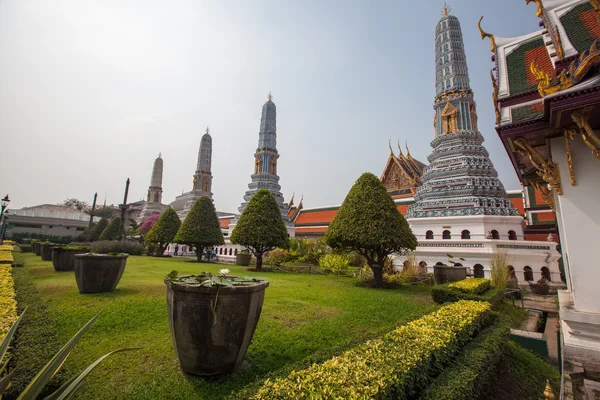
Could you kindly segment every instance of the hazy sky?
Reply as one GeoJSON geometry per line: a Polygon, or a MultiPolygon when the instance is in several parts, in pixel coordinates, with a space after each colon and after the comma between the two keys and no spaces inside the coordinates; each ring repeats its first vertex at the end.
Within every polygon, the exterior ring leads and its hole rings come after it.
{"type": "MultiPolygon", "coordinates": [[[[440,1],[330,1],[318,0],[288,1],[110,1],[60,0],[54,1],[0,0],[0,196],[10,192],[11,208],[58,202],[71,197],[91,202],[94,192],[109,203],[121,203],[125,180],[131,178],[130,202],[145,198],[155,157],[161,152],[164,160],[163,203],[171,203],[175,196],[191,189],[200,139],[208,124],[213,138],[213,193],[217,210],[237,211],[253,170],[262,106],[271,90],[276,105],[280,180],[286,202],[295,191],[297,200],[303,194],[305,208],[340,204],[356,179],[365,171],[381,174],[389,153],[387,139],[408,141],[412,156],[424,162],[431,151],[434,86],[434,30],[444,2],[440,1]]],[[[462,25],[472,87],[478,104],[479,126],[499,175],[507,189],[521,188],[493,126],[494,115],[491,100],[489,40],[480,40],[476,20],[484,14],[483,29],[502,37],[517,36],[539,29],[534,5],[526,6],[525,1],[459,0],[449,3],[462,25]]]]}

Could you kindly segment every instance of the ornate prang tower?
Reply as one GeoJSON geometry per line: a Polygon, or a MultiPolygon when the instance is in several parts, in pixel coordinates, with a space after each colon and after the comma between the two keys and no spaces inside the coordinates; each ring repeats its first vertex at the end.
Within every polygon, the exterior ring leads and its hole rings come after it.
{"type": "Polygon", "coordinates": [[[286,224],[290,225],[290,220],[287,214],[287,204],[285,204],[280,185],[278,184],[279,180],[277,173],[277,162],[279,155],[276,146],[276,107],[272,100],[272,96],[269,92],[268,100],[263,106],[259,136],[258,147],[254,155],[255,159],[254,173],[250,176],[252,180],[244,196],[244,201],[238,209],[241,214],[254,194],[259,189],[264,188],[270,191],[273,195],[280,208],[283,219],[286,224]]]}
{"type": "Polygon", "coordinates": [[[147,202],[162,203],[162,188],[163,166],[163,161],[159,152],[159,156],[155,160],[152,173],[150,186],[149,187],[147,197],[147,202]]]}
{"type": "Polygon", "coordinates": [[[201,191],[203,196],[207,196],[212,198],[212,194],[211,190],[212,184],[211,163],[212,153],[212,139],[209,133],[209,127],[206,128],[206,133],[202,136],[198,154],[197,168],[194,175],[193,186],[192,192],[201,191]]]}
{"type": "Polygon", "coordinates": [[[518,212],[511,203],[485,148],[482,144],[484,139],[478,130],[476,108],[470,84],[460,24],[457,18],[449,14],[449,9],[445,4],[442,16],[436,27],[435,53],[436,71],[436,95],[434,105],[434,140],[430,143],[434,150],[428,158],[430,165],[424,168],[422,177],[423,185],[416,190],[415,203],[409,207],[407,218],[465,216],[474,215],[519,216],[518,212]]]}

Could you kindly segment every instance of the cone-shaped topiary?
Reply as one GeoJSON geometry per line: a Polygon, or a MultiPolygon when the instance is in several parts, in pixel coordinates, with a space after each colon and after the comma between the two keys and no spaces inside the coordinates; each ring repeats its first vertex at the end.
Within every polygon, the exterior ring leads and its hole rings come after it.
{"type": "Polygon", "coordinates": [[[350,190],[338,212],[329,226],[325,236],[326,243],[334,249],[344,251],[355,251],[366,258],[368,264],[373,271],[376,286],[383,286],[383,265],[386,257],[393,253],[401,253],[415,249],[418,243],[407,222],[397,208],[393,200],[377,177],[371,173],[363,173],[350,190]]]}
{"type": "Polygon", "coordinates": [[[98,240],[100,236],[107,227],[109,225],[109,221],[107,219],[103,218],[92,228],[92,229],[90,233],[90,241],[94,241],[98,240]]]}
{"type": "Polygon", "coordinates": [[[148,233],[145,238],[145,243],[153,245],[155,251],[155,255],[162,256],[168,244],[172,242],[181,225],[181,222],[176,212],[173,208],[169,207],[162,213],[148,233]]]}
{"type": "Polygon", "coordinates": [[[253,196],[247,205],[234,228],[230,239],[232,244],[239,244],[245,247],[253,253],[257,260],[256,269],[261,271],[262,265],[262,260],[264,252],[277,248],[289,249],[289,240],[288,233],[282,218],[280,210],[273,195],[267,189],[259,189],[253,196]]]}
{"type": "Polygon", "coordinates": [[[202,255],[205,247],[220,245],[224,244],[224,241],[220,225],[215,208],[211,200],[207,197],[203,196],[195,202],[184,221],[181,225],[173,241],[177,243],[190,245],[195,247],[197,261],[201,261],[202,255]]]}
{"type": "Polygon", "coordinates": [[[114,217],[110,222],[107,227],[103,230],[99,237],[99,240],[116,240],[119,234],[121,219],[120,217],[114,217]]]}

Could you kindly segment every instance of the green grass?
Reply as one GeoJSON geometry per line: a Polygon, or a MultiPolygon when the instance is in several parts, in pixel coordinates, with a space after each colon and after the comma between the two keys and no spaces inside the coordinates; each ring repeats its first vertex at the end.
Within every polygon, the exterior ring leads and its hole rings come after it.
{"type": "MultiPolygon", "coordinates": [[[[349,278],[275,272],[261,274],[272,283],[267,289],[261,317],[242,369],[225,378],[209,381],[181,374],[172,343],[168,324],[163,276],[172,270],[185,274],[206,271],[217,272],[224,265],[190,263],[183,259],[130,257],[123,277],[116,290],[111,293],[80,295],[77,289],[73,272],[55,272],[50,264],[29,253],[17,254],[18,262],[22,262],[47,306],[50,324],[54,325],[63,344],[100,309],[105,310],[66,362],[65,367],[69,375],[79,370],[107,352],[122,347],[143,347],[143,350],[113,355],[91,374],[78,398],[127,399],[213,399],[229,397],[241,390],[247,390],[268,377],[279,376],[327,359],[369,339],[383,334],[434,309],[428,287],[402,287],[398,289],[375,289],[358,286],[356,278],[349,278]]],[[[233,274],[250,275],[242,267],[228,266],[233,274]]]]}

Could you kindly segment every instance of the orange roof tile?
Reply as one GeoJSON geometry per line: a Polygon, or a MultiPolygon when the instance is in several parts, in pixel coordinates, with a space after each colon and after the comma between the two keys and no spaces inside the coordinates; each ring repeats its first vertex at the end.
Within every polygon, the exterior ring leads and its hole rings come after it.
{"type": "Polygon", "coordinates": [[[231,219],[221,219],[219,220],[221,228],[228,228],[229,224],[231,223],[231,219]]]}
{"type": "Polygon", "coordinates": [[[337,213],[338,209],[326,209],[328,210],[307,211],[302,211],[298,217],[295,222],[296,225],[303,224],[329,224],[333,219],[337,213]]]}
{"type": "Polygon", "coordinates": [[[524,215],[525,209],[524,210],[524,205],[522,197],[509,197],[509,199],[514,207],[518,210],[520,215],[524,215]]]}

